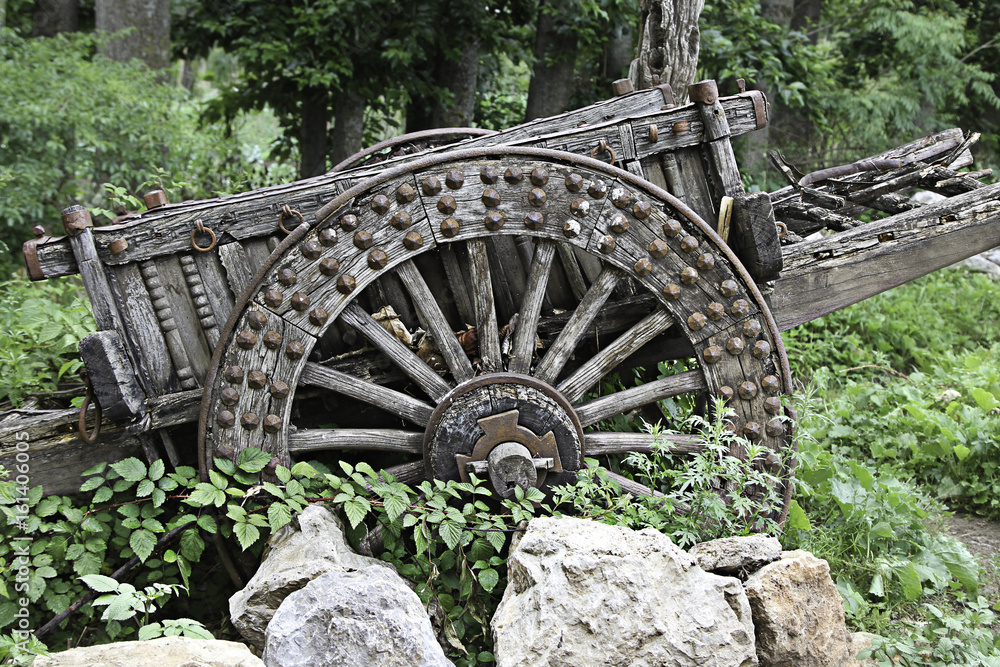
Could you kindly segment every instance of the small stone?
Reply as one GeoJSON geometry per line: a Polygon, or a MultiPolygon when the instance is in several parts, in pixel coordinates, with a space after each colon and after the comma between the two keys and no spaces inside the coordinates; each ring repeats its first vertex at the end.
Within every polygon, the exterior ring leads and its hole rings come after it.
{"type": "Polygon", "coordinates": [[[689,552],[696,560],[699,567],[706,571],[729,576],[746,576],[756,571],[766,564],[776,561],[781,557],[782,549],[780,542],[774,537],[761,535],[727,537],[700,543],[691,548],[689,552]]]}

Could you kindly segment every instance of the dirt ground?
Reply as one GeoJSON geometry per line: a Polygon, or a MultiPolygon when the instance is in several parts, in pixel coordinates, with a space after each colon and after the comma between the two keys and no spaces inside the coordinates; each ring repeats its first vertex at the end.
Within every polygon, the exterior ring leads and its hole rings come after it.
{"type": "Polygon", "coordinates": [[[984,588],[979,592],[994,605],[1000,603],[1000,522],[971,515],[956,514],[948,520],[947,533],[960,540],[977,559],[987,574],[980,580],[984,588]]]}

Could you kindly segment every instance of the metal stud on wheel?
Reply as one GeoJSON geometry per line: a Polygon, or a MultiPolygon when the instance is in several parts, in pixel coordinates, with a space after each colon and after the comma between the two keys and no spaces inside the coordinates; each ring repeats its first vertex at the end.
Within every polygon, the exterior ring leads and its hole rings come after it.
{"type": "MultiPolygon", "coordinates": [[[[503,147],[450,152],[386,172],[339,195],[319,211],[314,226],[301,225],[274,251],[234,310],[216,350],[207,381],[199,428],[203,471],[213,455],[233,455],[250,444],[271,453],[283,464],[321,448],[403,458],[391,471],[408,483],[424,478],[488,477],[501,495],[517,484],[541,485],[570,478],[588,455],[650,450],[652,435],[599,430],[602,422],[686,393],[720,395],[735,409],[738,432],[781,454],[792,445],[780,395],[791,387],[782,341],[764,300],[738,260],[710,227],[679,200],[640,178],[594,159],[545,149],[503,147]],[[601,380],[621,369],[673,358],[695,358],[697,367],[604,396],[592,394],[601,380]],[[427,332],[419,350],[408,337],[417,325],[427,332]],[[324,401],[341,403],[330,412],[314,408],[324,401]],[[365,420],[362,407],[377,415],[365,420]]],[[[784,456],[782,505],[774,510],[782,521],[788,506],[792,457],[784,456]]],[[[697,434],[668,437],[678,452],[699,449],[697,434]]]]}

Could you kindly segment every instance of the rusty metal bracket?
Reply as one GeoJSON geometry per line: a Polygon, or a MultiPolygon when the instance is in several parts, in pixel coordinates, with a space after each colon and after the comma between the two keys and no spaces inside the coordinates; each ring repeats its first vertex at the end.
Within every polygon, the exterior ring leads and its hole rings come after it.
{"type": "Polygon", "coordinates": [[[33,227],[34,238],[25,242],[22,246],[22,251],[28,276],[30,280],[35,281],[45,280],[45,276],[38,259],[37,246],[51,239],[46,233],[44,227],[40,226],[33,227]]]}
{"type": "Polygon", "coordinates": [[[213,230],[204,225],[201,219],[196,220],[196,228],[191,232],[190,239],[192,248],[200,252],[209,252],[215,248],[217,241],[217,237],[213,230]],[[199,246],[196,240],[196,234],[208,234],[211,240],[208,246],[199,246]]]}
{"type": "Polygon", "coordinates": [[[84,400],[81,404],[78,421],[78,430],[80,439],[86,444],[91,445],[96,443],[100,435],[103,413],[100,405],[94,396],[94,391],[88,374],[85,368],[81,374],[85,383],[86,391],[84,400]],[[86,425],[86,414],[91,401],[95,409],[95,424],[92,432],[88,432],[86,425]]]}
{"type": "Polygon", "coordinates": [[[84,229],[94,226],[90,212],[84,207],[80,205],[73,205],[64,209],[62,213],[62,221],[67,235],[74,237],[79,235],[84,229]]]}
{"type": "Polygon", "coordinates": [[[305,220],[299,211],[292,209],[288,205],[284,205],[280,214],[279,215],[278,225],[282,232],[286,234],[290,234],[292,230],[285,227],[284,222],[286,217],[291,218],[293,217],[298,218],[298,224],[302,224],[305,220]]]}

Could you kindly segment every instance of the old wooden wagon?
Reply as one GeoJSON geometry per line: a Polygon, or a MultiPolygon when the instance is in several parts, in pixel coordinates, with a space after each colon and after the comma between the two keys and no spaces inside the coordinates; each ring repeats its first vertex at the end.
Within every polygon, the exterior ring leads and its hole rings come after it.
{"type": "MultiPolygon", "coordinates": [[[[32,279],[81,274],[100,329],[80,345],[104,422],[98,442],[59,425],[76,416],[60,413],[0,425],[4,457],[11,457],[13,428],[29,434],[36,478],[50,493],[75,490],[84,467],[138,451],[207,469],[213,459],[254,445],[274,454],[273,465],[328,449],[390,469],[404,481],[489,474],[500,493],[517,484],[539,486],[572,477],[587,455],[650,450],[653,435],[604,429],[614,418],[660,420],[663,401],[686,396],[698,406],[719,395],[735,410],[734,429],[773,451],[767,462],[782,481],[786,509],[794,466],[791,420],[782,398],[793,388],[780,332],[999,244],[1000,190],[958,170],[969,165],[972,137],[954,129],[849,166],[803,176],[777,158],[791,184],[773,193],[745,193],[730,140],[767,124],[767,102],[757,90],[720,98],[714,81],[691,85],[689,105],[675,106],[669,86],[629,92],[590,107],[495,133],[468,131],[465,140],[433,146],[439,133],[404,138],[358,156],[325,176],[224,198],[169,204],[158,191],[146,196],[148,210],[97,228],[80,206],[65,210],[65,237],[40,236],[24,245],[32,279]],[[936,204],[920,205],[901,194],[912,187],[946,195],[936,204]],[[876,222],[860,224],[860,212],[888,213],[876,222]],[[800,238],[821,228],[833,233],[808,242],[800,238]],[[601,383],[609,377],[626,378],[611,389],[601,383]]],[[[701,447],[697,434],[667,436],[672,448],[688,453],[701,447]]],[[[623,478],[625,489],[646,490],[623,478]]]]}

